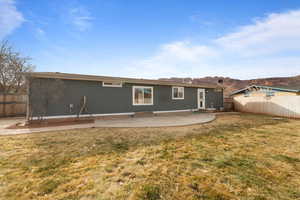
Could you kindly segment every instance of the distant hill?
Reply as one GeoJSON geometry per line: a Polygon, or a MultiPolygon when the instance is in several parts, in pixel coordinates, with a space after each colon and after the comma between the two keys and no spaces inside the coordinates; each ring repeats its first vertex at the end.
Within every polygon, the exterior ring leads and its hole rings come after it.
{"type": "Polygon", "coordinates": [[[227,96],[232,92],[239,89],[246,87],[249,85],[263,85],[276,87],[291,88],[295,88],[300,89],[300,75],[296,76],[290,77],[284,77],[264,78],[256,79],[244,80],[234,79],[227,77],[219,77],[217,76],[213,77],[193,78],[195,79],[189,78],[179,78],[175,77],[171,78],[162,78],[159,80],[171,81],[198,84],[218,84],[218,80],[223,80],[223,85],[225,88],[224,94],[227,96]]]}

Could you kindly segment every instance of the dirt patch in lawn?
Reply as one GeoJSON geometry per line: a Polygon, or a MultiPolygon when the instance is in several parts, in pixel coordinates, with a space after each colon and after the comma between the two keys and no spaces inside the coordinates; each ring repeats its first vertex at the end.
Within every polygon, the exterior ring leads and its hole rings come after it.
{"type": "Polygon", "coordinates": [[[300,121],[289,119],[274,119],[268,116],[247,114],[234,114],[232,115],[221,115],[214,121],[208,124],[195,125],[182,127],[156,128],[99,128],[61,131],[23,135],[0,137],[0,199],[41,199],[45,200],[56,199],[81,199],[85,200],[108,199],[149,199],[179,200],[212,199],[247,199],[251,200],[274,199],[300,199],[300,121]]]}

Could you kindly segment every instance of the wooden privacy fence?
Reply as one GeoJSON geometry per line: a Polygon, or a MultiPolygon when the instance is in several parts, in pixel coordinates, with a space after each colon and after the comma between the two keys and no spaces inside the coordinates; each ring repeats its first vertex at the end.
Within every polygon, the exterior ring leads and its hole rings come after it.
{"type": "Polygon", "coordinates": [[[276,116],[280,116],[294,118],[300,118],[300,96],[274,96],[270,97],[260,96],[250,97],[244,98],[241,94],[241,96],[234,97],[234,109],[237,111],[244,112],[259,113],[272,115],[276,116]]]}
{"type": "Polygon", "coordinates": [[[6,95],[0,94],[0,117],[15,116],[25,116],[26,112],[26,95],[8,94],[6,95]]]}
{"type": "Polygon", "coordinates": [[[229,97],[225,97],[224,100],[224,111],[233,111],[234,108],[233,103],[233,99],[229,97]]]}

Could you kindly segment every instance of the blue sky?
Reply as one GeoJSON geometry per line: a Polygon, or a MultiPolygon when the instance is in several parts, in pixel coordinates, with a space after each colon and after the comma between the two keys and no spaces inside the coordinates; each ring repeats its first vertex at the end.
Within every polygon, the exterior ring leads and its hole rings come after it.
{"type": "Polygon", "coordinates": [[[145,1],[137,0],[50,0],[0,0],[0,39],[9,40],[23,55],[30,56],[37,71],[53,71],[114,76],[153,78],[166,77],[186,77],[227,76],[243,79],[277,76],[290,76],[300,74],[300,0],[211,0],[207,1],[191,0],[149,0],[145,1]]]}

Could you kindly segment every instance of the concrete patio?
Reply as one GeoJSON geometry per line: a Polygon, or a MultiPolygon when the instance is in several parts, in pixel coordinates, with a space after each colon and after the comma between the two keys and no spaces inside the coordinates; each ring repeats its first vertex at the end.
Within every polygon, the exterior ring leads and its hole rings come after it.
{"type": "Polygon", "coordinates": [[[24,122],[24,118],[20,118],[4,119],[0,120],[0,135],[10,135],[31,133],[40,132],[55,131],[75,129],[84,128],[90,128],[113,127],[122,127],[126,128],[133,127],[159,127],[182,126],[204,123],[212,121],[216,118],[215,114],[211,113],[195,113],[175,114],[170,115],[153,116],[141,117],[131,117],[119,119],[98,119],[93,123],[73,125],[57,126],[46,127],[38,128],[11,129],[5,129],[8,127],[19,122],[24,122]]]}

